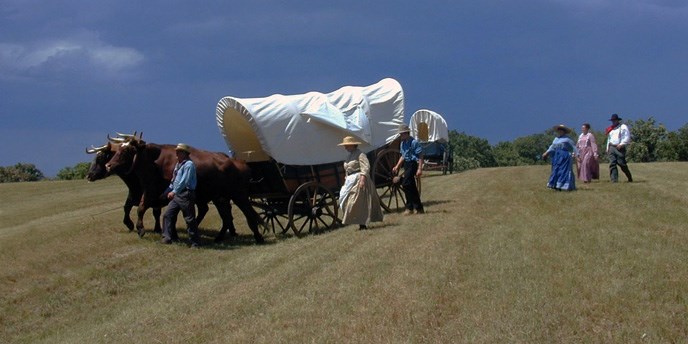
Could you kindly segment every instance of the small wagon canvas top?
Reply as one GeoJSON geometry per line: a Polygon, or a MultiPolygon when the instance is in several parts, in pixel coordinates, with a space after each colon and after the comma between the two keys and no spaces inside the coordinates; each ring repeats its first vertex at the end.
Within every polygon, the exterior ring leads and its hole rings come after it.
{"type": "Polygon", "coordinates": [[[447,143],[449,140],[448,127],[446,122],[443,117],[439,114],[430,110],[422,109],[415,112],[411,117],[409,127],[411,131],[411,135],[421,142],[436,142],[447,143]]]}
{"type": "Polygon", "coordinates": [[[298,95],[285,95],[277,94],[262,98],[238,98],[230,96],[223,97],[218,103],[216,110],[217,125],[230,151],[234,152],[235,157],[250,162],[274,160],[280,163],[290,165],[313,165],[329,163],[343,160],[346,153],[339,144],[344,136],[354,136],[363,143],[358,147],[365,152],[381,147],[394,140],[398,126],[404,122],[404,99],[402,87],[395,79],[386,78],[373,85],[363,87],[355,86],[346,86],[330,93],[310,92],[298,95]]]}

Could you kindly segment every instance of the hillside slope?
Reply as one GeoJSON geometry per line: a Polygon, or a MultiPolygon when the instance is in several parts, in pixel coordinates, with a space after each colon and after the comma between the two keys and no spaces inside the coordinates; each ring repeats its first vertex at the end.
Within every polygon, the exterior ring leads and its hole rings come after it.
{"type": "MultiPolygon", "coordinates": [[[[158,245],[159,235],[149,233],[141,240],[121,224],[125,187],[116,177],[94,183],[73,181],[0,184],[0,258],[4,263],[0,273],[0,338],[7,343],[99,343],[311,342],[486,342],[682,342],[688,338],[688,198],[688,163],[631,164],[635,183],[593,182],[570,194],[545,189],[549,166],[482,169],[451,175],[427,175],[423,180],[423,198],[428,214],[409,216],[388,213],[383,223],[363,232],[350,225],[321,235],[285,239],[268,236],[268,245],[254,245],[242,215],[235,210],[235,221],[241,237],[216,246],[210,243],[220,223],[214,208],[201,226],[207,245],[197,251],[182,245],[158,245]]],[[[145,226],[152,227],[150,211],[145,226]]]]}

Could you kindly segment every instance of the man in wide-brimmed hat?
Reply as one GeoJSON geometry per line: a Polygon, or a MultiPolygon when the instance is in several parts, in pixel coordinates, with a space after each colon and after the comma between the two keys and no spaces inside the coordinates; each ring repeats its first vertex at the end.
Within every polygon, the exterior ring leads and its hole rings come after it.
{"type": "Polygon", "coordinates": [[[197,183],[197,179],[195,166],[192,160],[190,159],[191,149],[187,144],[179,143],[175,148],[177,159],[177,163],[174,168],[172,181],[168,189],[167,197],[170,201],[164,216],[162,243],[169,244],[173,242],[173,238],[177,238],[176,231],[176,220],[179,212],[181,211],[187,226],[191,246],[196,248],[199,244],[199,236],[195,213],[195,191],[197,183]]]}
{"type": "Polygon", "coordinates": [[[611,129],[607,135],[607,146],[606,150],[608,154],[610,162],[609,166],[610,172],[610,179],[612,183],[618,182],[618,171],[617,166],[619,166],[627,178],[628,182],[632,182],[633,181],[631,173],[627,165],[626,158],[627,147],[631,142],[631,134],[627,125],[621,123],[622,118],[620,118],[618,114],[612,114],[609,120],[612,122],[611,129]]]}
{"type": "Polygon", "coordinates": [[[397,174],[403,163],[404,171],[401,181],[406,198],[406,209],[403,215],[408,215],[413,214],[414,210],[416,214],[420,214],[424,213],[424,209],[416,182],[416,177],[420,178],[422,174],[423,160],[423,149],[419,142],[410,135],[410,129],[406,124],[401,124],[398,129],[398,134],[401,140],[400,148],[401,156],[397,163],[393,168],[393,174],[397,174]]]}

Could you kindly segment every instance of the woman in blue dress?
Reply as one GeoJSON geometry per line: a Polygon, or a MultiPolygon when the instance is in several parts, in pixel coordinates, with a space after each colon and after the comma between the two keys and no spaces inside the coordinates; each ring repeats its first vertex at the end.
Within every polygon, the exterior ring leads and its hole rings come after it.
{"type": "Polygon", "coordinates": [[[577,153],[576,143],[566,135],[572,130],[563,125],[560,125],[553,128],[557,134],[557,136],[547,150],[542,156],[544,159],[551,155],[551,174],[548,182],[547,187],[558,190],[572,191],[576,189],[575,182],[575,176],[573,172],[573,158],[577,153]]]}

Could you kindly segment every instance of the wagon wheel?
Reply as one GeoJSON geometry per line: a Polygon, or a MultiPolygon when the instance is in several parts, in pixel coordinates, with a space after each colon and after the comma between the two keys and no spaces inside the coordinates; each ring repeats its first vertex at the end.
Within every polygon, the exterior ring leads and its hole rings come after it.
{"type": "Polygon", "coordinates": [[[252,201],[252,205],[258,214],[263,226],[263,234],[267,234],[270,230],[273,234],[285,234],[289,229],[289,217],[285,215],[284,204],[286,204],[286,200],[279,200],[277,201],[265,198],[260,198],[260,199],[252,201]]]}
{"type": "MultiPolygon", "coordinates": [[[[398,177],[396,184],[392,170],[401,156],[399,149],[389,148],[383,150],[378,153],[372,168],[372,173],[381,205],[385,211],[392,212],[405,207],[406,202],[404,192],[398,177]]],[[[399,176],[403,175],[403,164],[398,174],[399,176]]]]}
{"type": "Polygon", "coordinates": [[[295,234],[300,235],[306,231],[309,233],[319,233],[325,230],[333,228],[337,222],[338,205],[334,193],[317,182],[312,181],[301,185],[296,190],[289,201],[288,210],[288,216],[290,225],[295,234]]]}

